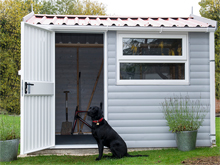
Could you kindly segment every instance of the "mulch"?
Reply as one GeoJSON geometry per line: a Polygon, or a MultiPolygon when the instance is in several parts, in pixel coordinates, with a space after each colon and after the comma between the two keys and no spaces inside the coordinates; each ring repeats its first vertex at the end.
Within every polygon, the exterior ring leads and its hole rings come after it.
{"type": "Polygon", "coordinates": [[[220,156],[213,156],[209,157],[201,157],[193,158],[182,161],[182,164],[189,165],[193,164],[198,165],[220,165],[220,156]]]}

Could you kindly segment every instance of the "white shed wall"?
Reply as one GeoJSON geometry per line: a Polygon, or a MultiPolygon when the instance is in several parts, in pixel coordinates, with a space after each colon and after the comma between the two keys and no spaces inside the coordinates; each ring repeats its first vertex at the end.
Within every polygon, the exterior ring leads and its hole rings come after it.
{"type": "MultiPolygon", "coordinates": [[[[176,147],[175,137],[173,133],[169,132],[169,128],[166,124],[166,121],[163,117],[162,109],[160,105],[164,100],[166,98],[171,97],[175,94],[177,95],[181,94],[183,96],[188,95],[192,99],[201,99],[202,103],[206,104],[210,104],[209,57],[209,33],[189,33],[189,39],[188,43],[189,53],[189,77],[190,85],[182,85],[170,86],[172,85],[160,86],[145,85],[139,86],[130,85],[125,86],[116,84],[116,75],[117,35],[116,31],[109,31],[107,34],[107,44],[108,42],[107,51],[107,86],[108,84],[107,93],[108,102],[107,105],[107,116],[109,124],[119,133],[126,142],[129,147],[176,147]]],[[[211,146],[209,134],[210,132],[210,119],[209,114],[206,117],[202,127],[198,131],[197,142],[197,146],[211,146]]]]}

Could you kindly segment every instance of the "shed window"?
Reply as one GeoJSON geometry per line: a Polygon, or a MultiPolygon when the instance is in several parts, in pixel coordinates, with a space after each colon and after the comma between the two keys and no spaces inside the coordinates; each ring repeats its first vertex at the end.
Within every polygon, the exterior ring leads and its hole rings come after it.
{"type": "Polygon", "coordinates": [[[184,80],[185,78],[185,64],[183,63],[175,64],[177,63],[120,63],[120,80],[133,79],[140,80],[144,79],[151,80],[184,80]]]}
{"type": "Polygon", "coordinates": [[[149,55],[156,56],[182,56],[182,39],[173,39],[155,38],[123,38],[123,54],[124,56],[133,55],[142,56],[140,55],[147,56],[151,56],[149,55]]]}
{"type": "Polygon", "coordinates": [[[117,64],[117,85],[146,85],[150,84],[155,85],[185,85],[189,84],[189,80],[187,52],[187,34],[177,35],[169,34],[127,34],[119,33],[118,36],[117,64]]]}

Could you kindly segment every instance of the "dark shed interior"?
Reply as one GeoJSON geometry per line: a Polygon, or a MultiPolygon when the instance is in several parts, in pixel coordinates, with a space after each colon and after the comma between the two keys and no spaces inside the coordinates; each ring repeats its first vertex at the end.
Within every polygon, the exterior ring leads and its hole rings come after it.
{"type": "MultiPolygon", "coordinates": [[[[78,104],[78,111],[85,111],[91,106],[99,106],[101,101],[104,105],[103,100],[104,96],[103,89],[103,34],[69,33],[56,33],[55,40],[56,44],[55,51],[55,68],[56,100],[55,108],[56,120],[56,145],[63,144],[94,144],[96,143],[91,134],[91,129],[84,124],[82,127],[82,122],[78,121],[74,131],[72,130],[76,107],[78,104]],[[62,125],[67,120],[66,111],[68,108],[68,122],[72,123],[62,125]],[[68,90],[67,95],[66,99],[66,93],[63,92],[68,90]],[[71,126],[71,132],[68,130],[71,126]]],[[[79,116],[83,118],[88,123],[91,125],[92,121],[91,121],[90,117],[86,116],[86,113],[80,113],[79,116]]]]}

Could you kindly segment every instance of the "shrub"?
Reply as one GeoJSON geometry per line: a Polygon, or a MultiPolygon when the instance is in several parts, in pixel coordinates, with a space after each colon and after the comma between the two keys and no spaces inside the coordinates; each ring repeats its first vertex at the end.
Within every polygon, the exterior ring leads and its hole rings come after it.
{"type": "Polygon", "coordinates": [[[2,115],[0,115],[0,141],[6,140],[19,139],[20,137],[20,118],[16,116],[2,115]]]}
{"type": "Polygon", "coordinates": [[[180,97],[176,96],[172,97],[174,98],[167,99],[162,103],[162,107],[165,118],[167,121],[168,126],[170,127],[170,131],[175,132],[187,131],[191,131],[198,130],[199,128],[202,124],[206,115],[209,110],[209,106],[202,105],[200,100],[198,100],[194,101],[189,98],[189,96],[184,97],[184,99],[180,94],[180,97]]]}

